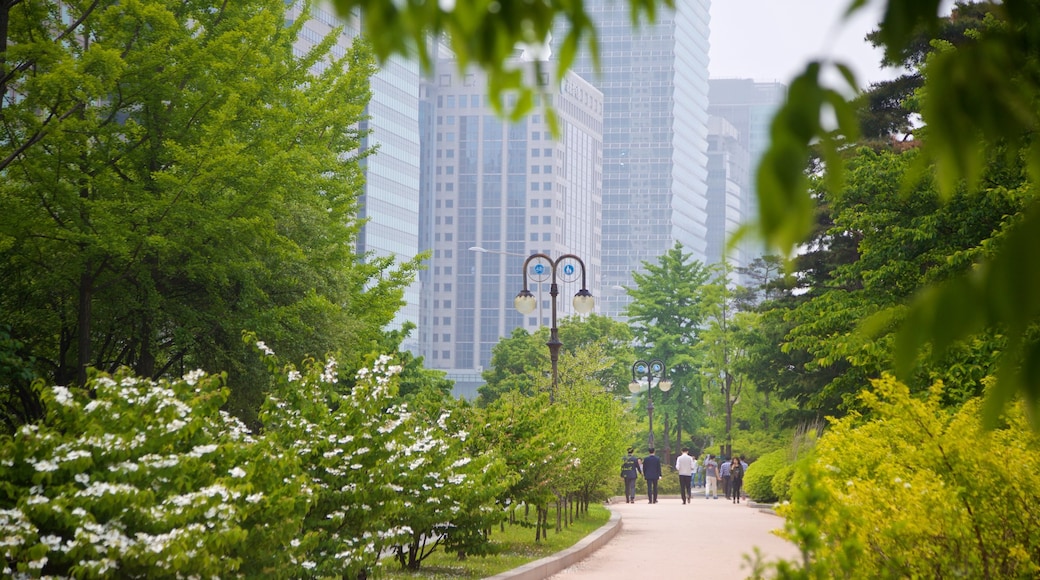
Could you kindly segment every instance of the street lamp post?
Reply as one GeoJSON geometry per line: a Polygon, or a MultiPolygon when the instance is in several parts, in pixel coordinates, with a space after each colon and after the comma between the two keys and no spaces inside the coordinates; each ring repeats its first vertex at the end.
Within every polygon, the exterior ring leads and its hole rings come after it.
{"type": "Polygon", "coordinates": [[[573,304],[576,313],[587,314],[593,310],[595,302],[591,292],[587,289],[585,263],[574,254],[564,254],[554,260],[542,252],[529,255],[523,265],[523,287],[514,300],[515,307],[522,314],[527,315],[534,311],[538,302],[528,288],[528,268],[534,262],[532,279],[540,283],[546,279],[550,279],[551,319],[550,340],[546,343],[549,349],[552,369],[552,381],[550,393],[550,403],[554,402],[558,381],[558,364],[559,352],[562,345],[559,339],[557,324],[558,272],[562,263],[563,281],[573,281],[579,276],[575,268],[568,260],[576,262],[580,268],[581,289],[574,295],[573,304]]]}
{"type": "Polygon", "coordinates": [[[665,375],[665,365],[660,359],[652,359],[648,361],[637,359],[632,368],[633,379],[629,386],[630,393],[636,394],[643,389],[639,379],[645,376],[647,387],[647,408],[649,425],[648,448],[654,448],[653,413],[652,389],[654,385],[653,380],[658,379],[657,387],[664,393],[672,388],[672,383],[665,375]]]}

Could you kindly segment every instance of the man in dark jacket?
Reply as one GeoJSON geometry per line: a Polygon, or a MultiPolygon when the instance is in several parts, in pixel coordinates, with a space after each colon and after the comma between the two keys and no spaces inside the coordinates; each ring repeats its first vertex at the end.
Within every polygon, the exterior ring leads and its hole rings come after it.
{"type": "Polygon", "coordinates": [[[659,458],[655,454],[655,449],[650,447],[648,456],[644,458],[642,468],[644,477],[647,483],[648,498],[649,502],[653,504],[657,503],[658,497],[658,481],[661,476],[661,467],[659,458]]]}
{"type": "Polygon", "coordinates": [[[633,454],[634,448],[628,448],[628,455],[624,457],[621,469],[621,475],[625,482],[626,503],[634,503],[637,477],[641,472],[640,459],[633,454]]]}

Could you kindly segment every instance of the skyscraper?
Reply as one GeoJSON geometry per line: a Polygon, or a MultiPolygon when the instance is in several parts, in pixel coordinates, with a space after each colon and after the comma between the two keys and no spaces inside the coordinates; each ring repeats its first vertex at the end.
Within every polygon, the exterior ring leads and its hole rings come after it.
{"type": "MultiPolygon", "coordinates": [[[[751,79],[710,79],[709,84],[709,114],[723,118],[736,132],[737,144],[747,153],[746,173],[743,177],[730,175],[736,182],[745,182],[741,202],[742,222],[746,223],[757,218],[758,207],[755,180],[758,164],[769,144],[770,126],[773,116],[786,98],[787,86],[774,82],[757,82],[751,79]]],[[[733,263],[734,266],[746,266],[755,258],[763,254],[763,245],[750,240],[740,244],[740,263],[733,263]]]]}
{"type": "MultiPolygon", "coordinates": [[[[584,260],[590,291],[599,295],[602,157],[602,94],[576,75],[568,75],[558,91],[548,96],[560,120],[561,135],[555,139],[544,116],[537,112],[513,124],[497,116],[488,103],[486,80],[480,71],[460,73],[454,60],[442,59],[423,89],[424,116],[430,129],[424,140],[423,207],[429,208],[422,230],[433,256],[423,278],[423,326],[421,351],[427,367],[446,370],[457,385],[456,394],[472,395],[480,380],[480,371],[489,363],[493,346],[519,326],[532,330],[549,323],[548,283],[528,286],[539,299],[539,314],[525,317],[512,308],[513,298],[521,288],[525,257],[540,251],[554,258],[572,252],[584,260]]],[[[559,308],[561,318],[571,312],[566,289],[561,289],[559,308]]]]}
{"type": "Polygon", "coordinates": [[[597,74],[588,55],[579,58],[572,69],[604,93],[603,205],[603,296],[599,298],[600,313],[619,319],[629,299],[619,287],[632,285],[631,271],[641,270],[643,262],[653,263],[678,241],[697,259],[706,261],[707,162],[709,0],[690,0],[676,3],[676,11],[660,10],[655,24],[632,29],[628,3],[605,0],[588,0],[585,5],[597,27],[602,74],[597,74]]]}
{"type": "Polygon", "coordinates": [[[747,218],[745,198],[749,176],[747,149],[741,144],[737,129],[724,118],[712,115],[709,120],[708,148],[707,263],[716,263],[726,257],[732,266],[746,266],[749,260],[745,257],[742,246],[726,251],[726,245],[747,218]]]}

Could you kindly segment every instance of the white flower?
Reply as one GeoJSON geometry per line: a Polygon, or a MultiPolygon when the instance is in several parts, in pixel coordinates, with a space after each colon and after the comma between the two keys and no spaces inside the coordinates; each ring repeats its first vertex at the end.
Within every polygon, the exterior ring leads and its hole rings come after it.
{"type": "Polygon", "coordinates": [[[52,388],[56,402],[63,405],[68,405],[72,400],[72,396],[71,392],[68,388],[61,386],[56,386],[52,388]]]}
{"type": "Polygon", "coordinates": [[[300,379],[302,375],[299,371],[295,370],[290,370],[287,378],[288,382],[294,382],[300,379]]]}
{"type": "Polygon", "coordinates": [[[183,379],[188,385],[193,386],[197,383],[199,379],[205,376],[205,372],[201,369],[196,369],[184,375],[183,379]]]}
{"type": "Polygon", "coordinates": [[[51,461],[41,460],[34,465],[35,470],[41,472],[47,472],[56,471],[59,467],[57,463],[51,461]]]}
{"type": "Polygon", "coordinates": [[[268,347],[263,341],[259,341],[256,343],[256,347],[267,356],[272,356],[275,354],[273,350],[268,347]]]}
{"type": "Polygon", "coordinates": [[[310,570],[315,568],[316,567],[316,563],[312,561],[306,561],[302,563],[302,566],[306,569],[310,570]]]}
{"type": "Polygon", "coordinates": [[[229,470],[229,474],[233,477],[238,478],[242,478],[246,476],[246,472],[240,467],[237,466],[229,470]]]}

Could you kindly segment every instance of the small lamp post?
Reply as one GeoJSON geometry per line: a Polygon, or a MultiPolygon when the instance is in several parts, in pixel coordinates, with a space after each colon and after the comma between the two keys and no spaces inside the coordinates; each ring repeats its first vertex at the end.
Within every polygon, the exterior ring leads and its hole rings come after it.
{"type": "MultiPolygon", "coordinates": [[[[580,314],[587,314],[593,310],[595,303],[594,299],[586,284],[586,270],[584,262],[574,254],[564,254],[554,260],[544,253],[536,253],[527,257],[523,266],[523,287],[514,300],[515,307],[522,315],[530,314],[538,306],[538,302],[528,288],[528,268],[534,262],[532,269],[536,281],[550,279],[551,317],[550,340],[546,343],[549,349],[552,369],[552,383],[550,393],[550,403],[554,402],[558,381],[558,364],[559,352],[562,345],[558,337],[557,318],[557,300],[559,291],[557,279],[561,264],[568,260],[573,260],[580,268],[581,287],[573,299],[574,310],[580,314]]],[[[574,265],[568,262],[562,266],[563,281],[575,280],[577,276],[574,265]]]]}
{"type": "Polygon", "coordinates": [[[665,365],[660,359],[652,359],[648,361],[637,359],[632,368],[633,379],[629,386],[630,393],[636,394],[642,390],[642,385],[639,379],[645,376],[647,387],[647,408],[649,425],[648,448],[655,448],[653,426],[653,411],[652,390],[654,386],[653,379],[658,378],[657,386],[663,393],[671,389],[672,385],[671,381],[665,377],[665,365]]]}

